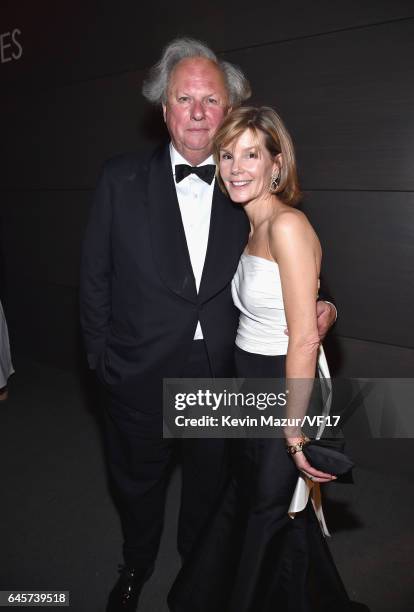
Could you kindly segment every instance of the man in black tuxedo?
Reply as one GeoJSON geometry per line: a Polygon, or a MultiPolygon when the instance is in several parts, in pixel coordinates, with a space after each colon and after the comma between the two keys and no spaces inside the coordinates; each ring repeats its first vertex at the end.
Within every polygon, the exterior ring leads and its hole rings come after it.
{"type": "MultiPolygon", "coordinates": [[[[208,47],[192,39],[178,39],[169,44],[142,90],[149,101],[160,103],[172,143],[148,155],[125,155],[106,162],[100,177],[84,242],[81,272],[81,319],[90,366],[94,368],[110,400],[105,413],[108,460],[123,528],[125,565],[109,599],[108,610],[135,610],[142,585],[152,573],[162,530],[166,484],[174,455],[175,441],[162,438],[162,379],[168,377],[231,377],[233,373],[233,351],[239,313],[232,303],[230,284],[248,237],[249,227],[245,213],[225,197],[214,180],[212,141],[227,112],[249,96],[249,85],[239,69],[218,59],[208,47]]],[[[187,555],[219,492],[226,461],[223,440],[186,440],[181,445],[183,484],[177,546],[183,558],[187,555]]],[[[318,305],[320,334],[324,334],[333,322],[334,309],[325,302],[318,305]]]]}

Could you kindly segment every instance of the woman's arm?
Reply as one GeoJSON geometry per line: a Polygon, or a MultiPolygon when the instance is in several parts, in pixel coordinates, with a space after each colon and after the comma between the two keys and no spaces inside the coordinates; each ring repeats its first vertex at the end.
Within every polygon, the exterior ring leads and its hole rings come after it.
{"type": "Polygon", "coordinates": [[[281,280],[285,312],[289,334],[289,340],[286,364],[286,375],[288,379],[313,379],[315,374],[319,337],[317,328],[315,304],[318,292],[318,284],[321,256],[321,251],[318,238],[303,213],[295,210],[288,210],[280,213],[271,225],[270,240],[270,248],[271,254],[278,263],[281,280]]]}
{"type": "MultiPolygon", "coordinates": [[[[315,232],[303,213],[295,210],[287,210],[280,213],[271,225],[269,241],[271,255],[278,263],[281,280],[285,312],[289,334],[289,340],[286,361],[286,380],[289,391],[287,413],[288,418],[301,419],[306,414],[311,393],[313,388],[319,344],[319,338],[315,305],[318,290],[321,256],[321,247],[315,232]]],[[[315,470],[305,459],[303,453],[296,453],[293,457],[299,469],[303,470],[321,482],[332,480],[331,475],[315,470]]],[[[291,427],[284,431],[288,444],[294,444],[300,440],[300,428],[291,427]]]]}

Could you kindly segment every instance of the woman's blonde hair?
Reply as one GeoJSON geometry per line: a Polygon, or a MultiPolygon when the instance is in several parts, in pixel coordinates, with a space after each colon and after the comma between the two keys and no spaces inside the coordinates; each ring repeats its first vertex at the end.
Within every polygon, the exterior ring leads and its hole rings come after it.
{"type": "Polygon", "coordinates": [[[293,206],[297,204],[301,197],[297,174],[295,155],[292,140],[286,128],[278,114],[270,107],[249,107],[234,109],[225,119],[215,137],[213,153],[217,168],[217,179],[222,190],[227,193],[224,183],[219,173],[218,169],[220,158],[220,149],[227,147],[236,140],[247,130],[251,130],[255,136],[263,134],[266,149],[273,158],[281,153],[282,160],[279,183],[275,189],[270,189],[270,192],[276,194],[285,204],[293,206]]]}

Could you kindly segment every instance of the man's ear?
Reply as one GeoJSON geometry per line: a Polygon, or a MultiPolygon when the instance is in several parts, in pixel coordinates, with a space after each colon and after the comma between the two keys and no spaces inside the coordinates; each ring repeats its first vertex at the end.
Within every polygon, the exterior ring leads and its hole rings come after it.
{"type": "Polygon", "coordinates": [[[225,116],[226,116],[233,110],[232,106],[229,106],[226,111],[225,116]]]}
{"type": "Polygon", "coordinates": [[[162,107],[164,122],[166,122],[166,118],[167,110],[166,104],[162,103],[162,107]]]}

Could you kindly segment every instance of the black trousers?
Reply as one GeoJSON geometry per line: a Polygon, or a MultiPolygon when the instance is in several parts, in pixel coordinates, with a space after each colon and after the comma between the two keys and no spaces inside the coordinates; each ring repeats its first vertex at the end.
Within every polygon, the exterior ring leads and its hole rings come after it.
{"type": "MultiPolygon", "coordinates": [[[[144,418],[139,411],[125,406],[117,399],[111,398],[105,411],[105,427],[108,465],[116,504],[120,515],[124,539],[123,553],[126,564],[134,567],[152,569],[157,555],[163,525],[166,491],[171,469],[178,457],[182,463],[182,491],[178,530],[178,550],[183,558],[187,556],[225,482],[227,461],[224,440],[218,439],[189,439],[180,441],[162,438],[162,415],[160,406],[154,406],[154,417],[148,417],[148,411],[144,418]],[[159,433],[148,436],[148,418],[158,420],[153,429],[159,433]]],[[[182,376],[188,378],[208,378],[212,376],[204,341],[192,342],[192,349],[182,376]]],[[[141,398],[137,388],[137,402],[151,401],[151,398],[141,398]]]]}

